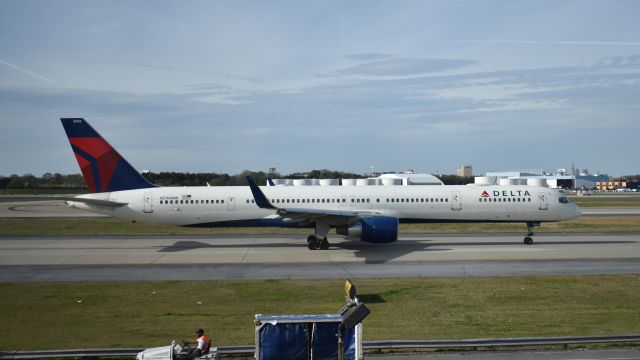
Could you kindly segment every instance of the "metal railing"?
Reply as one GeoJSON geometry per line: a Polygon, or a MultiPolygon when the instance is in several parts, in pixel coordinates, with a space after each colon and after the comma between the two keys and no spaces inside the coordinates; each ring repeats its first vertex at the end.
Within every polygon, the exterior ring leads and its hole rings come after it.
{"type": "MultiPolygon", "coordinates": [[[[629,334],[625,335],[599,336],[565,337],[538,337],[469,339],[413,340],[402,340],[368,341],[363,342],[363,349],[369,351],[377,351],[402,349],[409,350],[448,348],[455,349],[467,349],[509,347],[563,345],[613,343],[640,343],[640,334],[629,334]]],[[[32,359],[65,358],[114,357],[133,357],[144,349],[138,348],[121,348],[117,349],[81,349],[59,350],[11,351],[0,351],[0,359],[32,359]]],[[[254,355],[255,345],[245,346],[223,346],[218,348],[218,355],[241,355],[250,356],[254,355]]]]}

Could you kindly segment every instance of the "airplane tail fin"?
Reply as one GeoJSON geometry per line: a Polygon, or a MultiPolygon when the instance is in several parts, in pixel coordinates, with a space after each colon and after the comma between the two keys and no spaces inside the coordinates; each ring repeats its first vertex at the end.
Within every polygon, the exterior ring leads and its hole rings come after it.
{"type": "Polygon", "coordinates": [[[145,179],[105,140],[82,118],[60,118],[89,190],[92,193],[117,191],[156,187],[145,179]]]}

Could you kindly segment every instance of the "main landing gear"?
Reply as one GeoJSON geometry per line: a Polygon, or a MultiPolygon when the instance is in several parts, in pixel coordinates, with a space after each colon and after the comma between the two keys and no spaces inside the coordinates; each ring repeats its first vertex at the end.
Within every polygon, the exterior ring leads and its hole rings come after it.
{"type": "Polygon", "coordinates": [[[524,239],[524,244],[528,245],[532,245],[533,244],[533,240],[532,236],[534,235],[533,229],[537,226],[540,226],[540,222],[527,222],[527,234],[525,238],[524,239]]]}
{"type": "Polygon", "coordinates": [[[329,249],[330,244],[327,238],[327,235],[331,227],[327,224],[320,223],[316,223],[315,230],[315,235],[308,236],[307,241],[309,250],[314,250],[318,249],[325,250],[329,249]]]}
{"type": "Polygon", "coordinates": [[[309,235],[307,239],[308,246],[309,250],[317,250],[315,249],[325,250],[329,249],[330,245],[330,244],[326,236],[322,238],[318,239],[315,235],[309,235]]]}

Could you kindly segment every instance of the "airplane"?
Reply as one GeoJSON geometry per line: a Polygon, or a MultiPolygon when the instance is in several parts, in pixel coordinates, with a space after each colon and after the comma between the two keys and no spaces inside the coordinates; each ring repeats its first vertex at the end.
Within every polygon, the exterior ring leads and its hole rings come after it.
{"type": "Polygon", "coordinates": [[[150,223],[192,227],[256,227],[267,226],[312,228],[315,232],[307,237],[308,248],[325,250],[330,247],[327,235],[332,228],[340,235],[370,243],[391,243],[397,241],[399,223],[465,223],[470,222],[493,223],[525,223],[527,227],[524,243],[531,246],[534,227],[544,222],[554,222],[573,219],[581,216],[581,210],[559,190],[532,186],[434,185],[381,186],[259,186],[248,176],[248,186],[161,187],[150,183],[133,167],[83,118],[60,118],[90,193],[66,198],[69,206],[118,218],[150,223]]]}

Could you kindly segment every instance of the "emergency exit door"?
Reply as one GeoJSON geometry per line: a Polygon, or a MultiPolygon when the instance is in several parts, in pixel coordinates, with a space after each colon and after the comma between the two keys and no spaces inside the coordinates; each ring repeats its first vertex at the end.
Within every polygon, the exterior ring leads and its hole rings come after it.
{"type": "Polygon", "coordinates": [[[228,197],[227,200],[227,207],[228,211],[234,211],[235,209],[235,198],[233,197],[228,197]]]}

